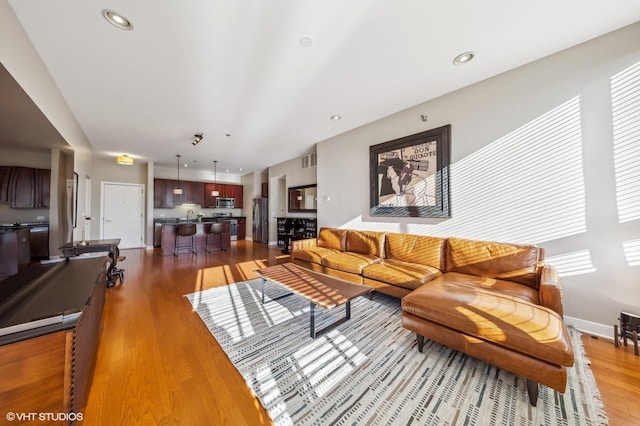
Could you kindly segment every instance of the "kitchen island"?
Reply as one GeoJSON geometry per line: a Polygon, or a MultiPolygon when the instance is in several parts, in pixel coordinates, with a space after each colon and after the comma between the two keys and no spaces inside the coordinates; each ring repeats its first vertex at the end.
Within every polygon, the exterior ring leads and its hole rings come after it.
{"type": "MultiPolygon", "coordinates": [[[[210,237],[208,247],[205,247],[207,234],[213,221],[200,222],[194,221],[179,221],[175,222],[163,222],[161,230],[161,243],[160,247],[163,256],[167,256],[174,255],[174,248],[176,232],[177,228],[181,225],[194,223],[196,226],[196,252],[204,252],[207,248],[210,250],[221,250],[222,247],[217,237],[210,237]]],[[[229,222],[225,220],[219,220],[225,224],[222,238],[224,247],[230,247],[231,235],[229,222]]]]}

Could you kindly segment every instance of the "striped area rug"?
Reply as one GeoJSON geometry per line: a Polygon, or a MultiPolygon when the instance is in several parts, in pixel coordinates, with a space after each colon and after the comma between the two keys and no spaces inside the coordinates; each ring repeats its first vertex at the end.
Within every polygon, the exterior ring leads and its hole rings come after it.
{"type": "MultiPolygon", "coordinates": [[[[309,303],[297,295],[271,300],[287,292],[281,286],[267,282],[267,303],[261,304],[261,281],[257,279],[186,295],[192,305],[277,425],[403,425],[589,425],[608,424],[577,330],[570,330],[576,355],[576,363],[569,371],[567,391],[562,394],[541,385],[537,407],[529,406],[524,379],[428,340],[423,353],[417,351],[414,334],[402,328],[400,300],[375,293],[373,300],[363,297],[352,301],[352,319],[314,340],[309,335],[309,303]]],[[[318,327],[344,315],[344,307],[330,311],[316,310],[318,327]]]]}

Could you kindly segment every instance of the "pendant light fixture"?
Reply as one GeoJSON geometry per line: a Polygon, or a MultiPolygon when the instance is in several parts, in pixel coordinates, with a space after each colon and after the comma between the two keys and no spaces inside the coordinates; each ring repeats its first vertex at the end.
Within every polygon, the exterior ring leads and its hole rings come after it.
{"type": "Polygon", "coordinates": [[[180,165],[180,159],[181,155],[177,154],[179,155],[176,155],[177,159],[177,187],[173,189],[173,194],[176,195],[181,195],[183,194],[183,190],[180,186],[180,179],[179,175],[180,165]]]}
{"type": "Polygon", "coordinates": [[[220,195],[218,190],[217,189],[217,160],[214,160],[214,190],[211,191],[211,196],[216,197],[217,197],[220,195]]]}

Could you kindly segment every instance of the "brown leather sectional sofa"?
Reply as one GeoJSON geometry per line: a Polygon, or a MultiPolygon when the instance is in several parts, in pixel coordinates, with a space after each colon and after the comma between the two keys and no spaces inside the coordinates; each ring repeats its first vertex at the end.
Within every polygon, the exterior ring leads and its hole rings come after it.
{"type": "Polygon", "coordinates": [[[374,287],[376,291],[402,298],[402,325],[417,334],[418,349],[422,352],[425,337],[436,341],[525,378],[531,404],[536,406],[538,382],[564,393],[566,386],[566,368],[573,365],[574,355],[569,336],[563,322],[561,287],[555,270],[543,262],[544,251],[536,246],[370,231],[322,228],[317,239],[293,241],[291,261],[299,265],[353,282],[374,287]]]}

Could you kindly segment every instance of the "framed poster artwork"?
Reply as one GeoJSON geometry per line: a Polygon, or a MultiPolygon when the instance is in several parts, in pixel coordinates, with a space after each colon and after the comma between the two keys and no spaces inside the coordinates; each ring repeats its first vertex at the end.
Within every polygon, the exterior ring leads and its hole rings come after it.
{"type": "Polygon", "coordinates": [[[431,217],[441,218],[450,217],[449,194],[450,133],[451,125],[441,127],[387,142],[381,143],[370,147],[370,216],[431,217]]]}

